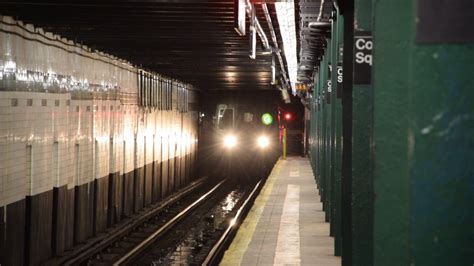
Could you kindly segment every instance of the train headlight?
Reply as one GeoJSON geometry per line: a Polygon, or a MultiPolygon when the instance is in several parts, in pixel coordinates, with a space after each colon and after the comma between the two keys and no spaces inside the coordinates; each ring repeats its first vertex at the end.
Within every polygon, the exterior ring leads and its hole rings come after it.
{"type": "Polygon", "coordinates": [[[257,143],[260,148],[265,148],[269,146],[270,142],[269,138],[266,136],[260,136],[259,138],[258,136],[257,143]]]}
{"type": "Polygon", "coordinates": [[[236,146],[237,142],[237,138],[233,135],[227,135],[224,137],[224,141],[223,143],[226,148],[232,148],[236,146]]]}

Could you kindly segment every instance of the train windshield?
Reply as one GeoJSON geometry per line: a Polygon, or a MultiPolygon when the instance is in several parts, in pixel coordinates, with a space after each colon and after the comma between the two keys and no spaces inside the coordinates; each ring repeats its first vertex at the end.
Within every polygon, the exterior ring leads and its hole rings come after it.
{"type": "Polygon", "coordinates": [[[234,110],[232,109],[224,109],[223,112],[221,119],[219,121],[219,129],[224,130],[232,129],[234,125],[234,110]]]}
{"type": "Polygon", "coordinates": [[[256,112],[255,108],[249,107],[245,108],[244,106],[237,106],[230,104],[218,104],[217,107],[216,114],[214,117],[214,124],[217,129],[225,131],[232,130],[238,130],[245,134],[259,132],[263,130],[267,130],[269,127],[264,125],[259,121],[260,113],[256,112]]]}

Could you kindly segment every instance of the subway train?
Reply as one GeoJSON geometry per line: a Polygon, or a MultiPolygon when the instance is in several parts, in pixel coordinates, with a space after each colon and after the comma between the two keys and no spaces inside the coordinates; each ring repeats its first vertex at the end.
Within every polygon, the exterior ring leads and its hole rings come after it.
{"type": "Polygon", "coordinates": [[[236,181],[246,183],[251,183],[267,176],[280,152],[280,145],[278,137],[278,128],[272,114],[271,110],[265,110],[265,108],[247,104],[225,103],[216,103],[214,112],[208,117],[201,117],[202,123],[205,129],[202,138],[202,143],[207,146],[208,151],[206,157],[210,161],[206,164],[207,170],[211,169],[210,175],[217,177],[228,177],[236,181]]]}

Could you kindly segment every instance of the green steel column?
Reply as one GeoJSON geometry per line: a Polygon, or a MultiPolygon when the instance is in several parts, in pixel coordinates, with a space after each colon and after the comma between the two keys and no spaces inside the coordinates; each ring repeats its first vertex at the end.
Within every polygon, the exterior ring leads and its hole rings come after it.
{"type": "Polygon", "coordinates": [[[321,186],[320,185],[321,197],[321,201],[323,204],[324,200],[324,190],[323,169],[323,147],[322,143],[323,139],[323,104],[321,99],[322,97],[322,92],[320,84],[320,73],[318,73],[317,77],[318,77],[317,81],[318,81],[317,89],[318,95],[318,117],[317,115],[318,121],[318,155],[319,159],[318,163],[319,171],[319,175],[321,186]]]}
{"type": "Polygon", "coordinates": [[[319,170],[318,159],[319,161],[318,148],[318,140],[317,142],[318,134],[318,125],[317,114],[318,116],[317,107],[317,91],[315,83],[313,86],[312,95],[312,100],[311,98],[312,106],[313,108],[311,113],[312,117],[312,118],[311,122],[313,126],[312,133],[313,134],[312,141],[312,149],[314,158],[313,160],[314,168],[314,172],[318,188],[320,187],[319,170]]]}
{"type": "Polygon", "coordinates": [[[326,51],[324,51],[321,64],[320,73],[320,89],[322,93],[322,97],[321,101],[322,105],[322,143],[322,177],[324,190],[323,197],[324,195],[323,205],[323,209],[325,212],[325,221],[329,223],[329,199],[330,201],[329,187],[330,181],[328,177],[329,175],[328,160],[329,162],[328,153],[328,149],[327,140],[329,135],[328,128],[329,121],[328,116],[329,111],[328,109],[328,105],[326,101],[327,93],[326,87],[327,77],[327,63],[328,57],[326,51]]]}
{"type": "Polygon", "coordinates": [[[374,264],[379,265],[472,265],[474,261],[474,113],[474,43],[455,44],[444,42],[421,44],[415,41],[418,19],[416,7],[411,0],[374,1],[374,35],[375,39],[374,56],[374,86],[375,90],[374,141],[376,148],[374,191],[376,196],[374,208],[374,264]]]}
{"type": "Polygon", "coordinates": [[[331,84],[334,92],[332,96],[333,108],[333,118],[334,128],[333,137],[334,149],[333,160],[334,164],[333,179],[333,219],[334,235],[335,239],[334,244],[335,255],[340,256],[342,252],[341,217],[341,177],[342,155],[342,107],[341,100],[337,94],[337,62],[343,59],[339,55],[339,47],[342,42],[342,33],[343,17],[339,15],[339,10],[336,4],[336,14],[332,24],[332,32],[333,40],[331,57],[332,55],[333,69],[333,74],[331,77],[331,84]]]}
{"type": "Polygon", "coordinates": [[[410,128],[409,100],[411,71],[410,71],[412,47],[410,41],[413,37],[412,15],[406,6],[411,0],[402,0],[388,4],[374,4],[375,19],[374,24],[374,70],[373,74],[375,105],[376,111],[374,115],[374,143],[377,149],[374,176],[374,192],[376,196],[374,203],[374,247],[374,265],[410,265],[410,160],[408,156],[413,152],[409,150],[409,139],[413,138],[410,128]]]}
{"type": "Polygon", "coordinates": [[[313,172],[314,177],[317,182],[316,175],[316,171],[314,163],[313,144],[314,125],[313,118],[314,107],[313,104],[313,95],[310,95],[309,102],[308,110],[309,114],[309,130],[307,131],[308,137],[308,154],[313,172]]]}
{"type": "Polygon", "coordinates": [[[327,207],[326,186],[326,147],[325,143],[326,129],[326,122],[325,97],[323,84],[324,76],[324,61],[325,59],[323,55],[320,65],[318,77],[318,89],[320,97],[320,147],[320,161],[319,168],[320,166],[321,186],[321,192],[322,208],[325,212],[327,207]]]}
{"type": "MultiPolygon", "coordinates": [[[[326,182],[327,200],[326,216],[327,221],[332,222],[332,199],[332,188],[333,184],[332,179],[332,171],[333,166],[332,157],[332,130],[332,105],[331,98],[332,92],[329,91],[328,83],[329,77],[329,66],[331,62],[331,39],[329,38],[325,41],[327,41],[327,47],[325,50],[325,60],[324,75],[323,84],[325,91],[326,97],[325,101],[326,103],[325,107],[326,113],[326,134],[325,138],[326,152],[326,176],[327,184],[326,182]]],[[[333,236],[333,230],[330,230],[330,235],[333,236]]]]}
{"type": "Polygon", "coordinates": [[[353,70],[353,40],[354,18],[354,1],[343,1],[341,7],[341,13],[344,17],[343,24],[343,76],[342,111],[342,171],[342,178],[341,182],[342,186],[341,198],[342,202],[341,218],[342,228],[342,259],[341,257],[342,266],[348,266],[352,265],[352,188],[352,111],[352,92],[353,70]]]}
{"type": "Polygon", "coordinates": [[[329,44],[330,49],[328,50],[328,54],[330,58],[331,72],[330,82],[331,90],[331,103],[330,107],[331,111],[331,135],[329,140],[331,161],[331,171],[330,175],[331,181],[331,222],[329,230],[331,236],[335,237],[336,231],[335,225],[334,215],[336,211],[336,200],[335,195],[336,187],[336,146],[335,142],[336,138],[336,95],[337,83],[335,82],[337,78],[337,39],[336,24],[334,16],[331,21],[331,38],[329,44]]]}
{"type": "Polygon", "coordinates": [[[321,112],[320,100],[319,81],[319,72],[316,72],[315,77],[315,81],[316,81],[314,85],[315,94],[316,98],[315,97],[316,103],[316,115],[315,119],[316,127],[315,147],[317,155],[317,169],[318,185],[319,191],[321,198],[320,196],[321,203],[323,200],[323,189],[324,191],[321,175],[322,169],[321,164],[322,166],[321,145],[321,133],[322,135],[321,127],[322,123],[321,112]]]}
{"type": "Polygon", "coordinates": [[[331,166],[330,168],[331,190],[331,207],[330,212],[331,212],[330,235],[335,237],[335,223],[334,216],[336,207],[335,202],[335,169],[336,165],[335,158],[335,150],[336,114],[336,91],[337,83],[335,83],[337,76],[337,35],[335,17],[331,18],[331,38],[329,42],[328,56],[330,57],[330,82],[331,92],[330,96],[331,106],[330,104],[331,115],[330,119],[331,129],[329,142],[330,144],[330,162],[331,166]]]}
{"type": "MultiPolygon", "coordinates": [[[[318,93],[316,84],[315,82],[313,89],[313,95],[314,113],[313,111],[314,117],[313,122],[315,126],[314,127],[314,131],[313,146],[315,157],[315,162],[314,160],[316,171],[316,180],[318,188],[322,187],[321,186],[320,174],[319,163],[319,139],[318,141],[319,135],[319,121],[318,100],[318,93]]],[[[315,73],[315,77],[316,79],[316,75],[315,73]]]]}
{"type": "MultiPolygon", "coordinates": [[[[373,88],[371,84],[354,84],[352,94],[353,101],[352,132],[352,222],[352,265],[357,266],[366,266],[373,265],[372,253],[373,223],[373,154],[371,143],[373,136],[373,88]]],[[[372,27],[371,14],[371,0],[356,0],[354,14],[354,27],[355,35],[359,31],[371,31],[372,27]]]]}
{"type": "MultiPolygon", "coordinates": [[[[343,125],[342,118],[343,114],[342,99],[342,83],[336,103],[336,149],[336,158],[335,181],[335,188],[336,186],[335,195],[335,203],[337,207],[335,212],[336,226],[335,251],[335,255],[342,256],[342,188],[342,158],[343,140],[342,135],[343,125]]],[[[342,48],[343,42],[343,27],[344,19],[342,15],[338,15],[338,21],[337,25],[338,29],[338,49],[337,53],[340,54],[339,48],[342,48]]],[[[342,55],[340,55],[340,58],[338,56],[338,61],[342,65],[342,55]]]]}
{"type": "Polygon", "coordinates": [[[317,83],[318,78],[318,74],[316,72],[315,75],[315,81],[313,90],[314,108],[314,120],[315,128],[313,144],[316,157],[315,164],[316,162],[316,172],[317,182],[319,190],[318,190],[321,196],[321,184],[320,171],[320,167],[319,162],[320,164],[319,139],[319,134],[320,136],[319,127],[320,129],[319,122],[320,122],[319,115],[319,93],[317,83]]]}
{"type": "Polygon", "coordinates": [[[317,177],[315,163],[314,142],[315,127],[314,118],[315,114],[314,103],[314,91],[312,91],[310,96],[309,105],[309,113],[310,117],[309,126],[309,130],[308,134],[309,136],[308,140],[309,148],[308,150],[312,169],[313,169],[313,174],[317,184],[317,177]]]}

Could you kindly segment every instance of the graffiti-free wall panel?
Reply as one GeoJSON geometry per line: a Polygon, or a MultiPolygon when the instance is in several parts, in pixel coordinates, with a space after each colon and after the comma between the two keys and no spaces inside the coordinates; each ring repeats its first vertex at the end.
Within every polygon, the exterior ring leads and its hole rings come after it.
{"type": "Polygon", "coordinates": [[[38,264],[79,244],[145,207],[171,194],[174,190],[187,184],[191,179],[183,178],[187,159],[195,156],[197,129],[197,112],[188,110],[188,101],[196,104],[197,98],[191,86],[135,67],[129,63],[77,44],[7,17],[0,16],[0,213],[3,219],[0,225],[0,264],[38,264]]]}

